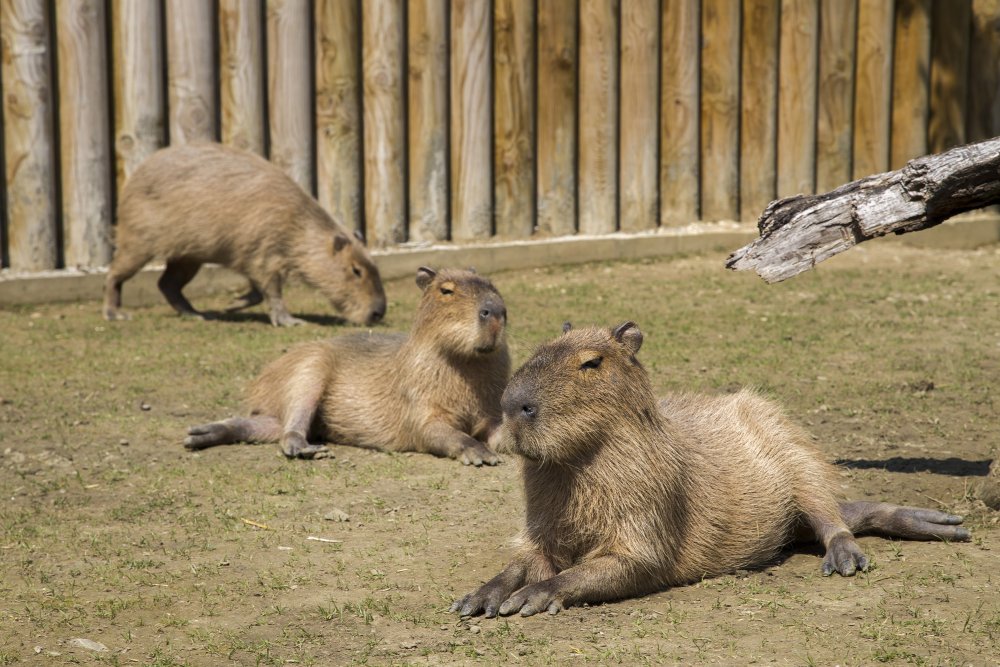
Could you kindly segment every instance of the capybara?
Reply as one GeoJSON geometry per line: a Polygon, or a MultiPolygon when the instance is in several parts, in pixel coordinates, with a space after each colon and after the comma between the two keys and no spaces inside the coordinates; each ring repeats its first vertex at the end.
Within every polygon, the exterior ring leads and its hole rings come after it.
{"type": "Polygon", "coordinates": [[[826,548],[821,572],[850,576],[869,564],[853,535],[863,531],[912,539],[970,539],[959,517],[929,510],[866,502],[838,502],[836,468],[820,459],[804,431],[790,421],[775,404],[746,389],[730,396],[671,395],[657,402],[646,372],[636,358],[643,336],[632,321],[614,327],[571,330],[542,347],[514,374],[502,397],[502,420],[497,439],[498,451],[521,455],[527,519],[514,560],[495,578],[451,606],[463,616],[553,613],[571,605],[636,596],[732,571],[768,564],[790,541],[815,538],[826,548]]]}
{"type": "Polygon", "coordinates": [[[107,276],[103,310],[106,320],[127,319],[120,309],[122,284],[154,258],[167,263],[157,285],[171,306],[180,314],[202,317],[181,292],[204,263],[219,263],[248,277],[251,290],[235,301],[230,310],[256,305],[267,298],[271,324],[285,326],[303,323],[289,313],[282,299],[282,288],[288,277],[296,277],[321,292],[346,319],[356,324],[372,324],[385,315],[386,300],[378,271],[361,239],[341,226],[311,197],[277,167],[253,153],[213,143],[197,143],[164,148],[146,159],[128,180],[121,194],[115,236],[115,251],[107,276]]]}
{"type": "Polygon", "coordinates": [[[310,457],[325,449],[318,441],[393,451],[415,451],[450,457],[471,465],[496,464],[499,458],[486,445],[500,423],[500,397],[510,373],[510,360],[505,337],[507,314],[503,298],[490,281],[470,271],[446,270],[438,272],[421,266],[415,278],[423,293],[410,334],[364,333],[298,345],[267,366],[249,388],[250,417],[236,418],[191,428],[184,445],[193,450],[233,442],[279,442],[288,457],[310,457]]]}

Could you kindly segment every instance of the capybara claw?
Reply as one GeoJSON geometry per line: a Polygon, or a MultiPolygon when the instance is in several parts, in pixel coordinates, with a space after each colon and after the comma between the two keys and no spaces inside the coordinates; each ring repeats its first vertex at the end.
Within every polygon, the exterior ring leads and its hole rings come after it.
{"type": "Polygon", "coordinates": [[[843,576],[854,576],[857,571],[866,571],[870,563],[851,534],[840,534],[833,538],[828,546],[822,567],[823,576],[829,576],[836,572],[843,576]]]}
{"type": "Polygon", "coordinates": [[[286,457],[291,458],[295,458],[312,459],[317,453],[326,452],[330,450],[324,445],[310,444],[302,433],[292,432],[284,435],[281,441],[281,448],[286,457]]]}
{"type": "Polygon", "coordinates": [[[497,465],[500,460],[498,456],[482,443],[476,442],[476,444],[464,447],[460,459],[463,464],[479,467],[485,464],[490,466],[497,465]]]}
{"type": "Polygon", "coordinates": [[[229,441],[229,432],[225,425],[217,423],[210,423],[201,425],[193,426],[188,429],[188,436],[183,443],[186,448],[195,450],[210,447],[218,444],[222,444],[229,441]]]}

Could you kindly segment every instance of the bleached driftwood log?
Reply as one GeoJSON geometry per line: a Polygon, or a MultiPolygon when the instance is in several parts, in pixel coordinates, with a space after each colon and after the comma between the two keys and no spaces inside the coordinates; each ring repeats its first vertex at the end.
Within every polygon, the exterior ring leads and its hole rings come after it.
{"type": "Polygon", "coordinates": [[[725,265],[734,270],[754,269],[767,283],[779,282],[812,268],[818,263],[859,243],[891,233],[901,234],[934,226],[957,214],[1000,202],[1000,142],[999,138],[958,147],[946,152],[913,159],[900,170],[875,175],[848,183],[826,194],[798,196],[772,201],[757,221],[761,237],[731,254],[725,265]]]}

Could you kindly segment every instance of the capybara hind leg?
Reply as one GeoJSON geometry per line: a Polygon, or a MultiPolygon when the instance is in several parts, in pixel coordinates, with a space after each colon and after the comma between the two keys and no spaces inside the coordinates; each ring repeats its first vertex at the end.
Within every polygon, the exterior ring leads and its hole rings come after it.
{"type": "Polygon", "coordinates": [[[228,444],[240,442],[251,443],[277,442],[280,438],[282,430],[280,422],[274,417],[258,415],[259,416],[233,418],[222,421],[191,427],[188,431],[188,436],[183,443],[186,448],[196,450],[224,444],[228,444]]]}
{"type": "Polygon", "coordinates": [[[272,325],[277,326],[295,326],[307,323],[303,320],[295,317],[290,314],[284,303],[282,295],[282,286],[280,277],[274,277],[263,287],[263,296],[267,299],[269,310],[269,315],[272,325]]]}
{"type": "Polygon", "coordinates": [[[516,591],[524,586],[549,579],[557,574],[557,570],[548,558],[536,550],[522,552],[498,575],[475,591],[454,602],[450,609],[451,612],[458,612],[462,617],[476,616],[483,613],[488,619],[496,616],[502,604],[516,591]]]}
{"type": "Polygon", "coordinates": [[[263,301],[264,297],[260,290],[252,282],[250,288],[246,293],[235,298],[226,308],[227,311],[231,312],[240,310],[260,304],[263,301]]]}
{"type": "Polygon", "coordinates": [[[194,309],[182,292],[183,287],[191,281],[200,269],[200,263],[180,260],[168,260],[165,269],[158,282],[158,287],[168,302],[179,314],[204,319],[203,315],[194,309]]]}
{"type": "Polygon", "coordinates": [[[454,428],[443,422],[433,422],[427,426],[426,430],[418,440],[418,450],[439,456],[452,458],[460,461],[464,464],[477,466],[488,465],[496,465],[500,461],[499,457],[482,442],[454,428]]]}
{"type": "Polygon", "coordinates": [[[845,521],[853,532],[872,532],[887,536],[918,540],[941,539],[960,541],[966,541],[972,538],[968,530],[958,525],[963,522],[963,517],[928,509],[900,506],[884,503],[858,501],[841,503],[840,510],[845,521]]]}
{"type": "Polygon", "coordinates": [[[104,318],[109,321],[129,319],[129,315],[120,311],[122,299],[122,284],[137,273],[152,257],[148,255],[119,252],[114,257],[109,267],[105,285],[103,312],[104,318]]]}

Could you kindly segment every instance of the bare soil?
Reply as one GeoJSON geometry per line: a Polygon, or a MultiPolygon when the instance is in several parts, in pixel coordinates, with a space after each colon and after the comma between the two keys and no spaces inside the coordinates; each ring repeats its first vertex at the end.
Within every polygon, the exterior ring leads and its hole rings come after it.
{"type": "MultiPolygon", "coordinates": [[[[819,552],[810,546],[789,551],[778,564],[636,599],[529,618],[461,620],[447,611],[450,602],[500,571],[521,521],[523,508],[516,461],[481,470],[425,455],[394,455],[334,445],[334,459],[285,461],[276,445],[220,447],[193,454],[180,446],[187,426],[240,413],[242,389],[261,367],[293,343],[353,330],[333,323],[327,305],[304,288],[290,290],[289,306],[318,324],[287,330],[272,329],[261,310],[206,323],[176,317],[165,304],[135,311],[132,322],[108,323],[99,318],[98,295],[92,303],[0,310],[0,664],[268,665],[509,663],[734,664],[996,664],[1000,655],[1000,578],[997,574],[998,516],[976,499],[976,490],[1000,446],[997,397],[1000,377],[1000,249],[969,252],[917,250],[895,243],[870,243],[785,283],[768,286],[753,276],[726,272],[722,254],[508,272],[491,276],[508,301],[515,364],[524,360],[536,344],[559,333],[562,322],[611,324],[634,318],[646,335],[641,357],[659,390],[730,391],[745,384],[760,387],[809,428],[826,456],[841,463],[845,496],[940,508],[965,515],[973,543],[927,543],[861,539],[875,566],[854,578],[821,577],[819,552]]],[[[407,280],[388,282],[388,330],[407,330],[419,291],[407,280]]],[[[194,305],[219,310],[229,299],[222,295],[194,305]]]]}

